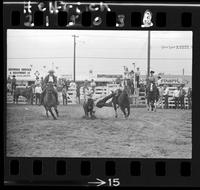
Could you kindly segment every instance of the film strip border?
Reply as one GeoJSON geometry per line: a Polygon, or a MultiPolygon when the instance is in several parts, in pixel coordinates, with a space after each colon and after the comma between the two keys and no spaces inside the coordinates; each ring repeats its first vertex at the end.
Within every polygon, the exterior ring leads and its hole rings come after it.
{"type": "Polygon", "coordinates": [[[4,11],[8,16],[4,18],[4,23],[10,28],[45,28],[70,29],[80,28],[83,29],[104,29],[102,28],[111,29],[145,29],[149,28],[154,29],[175,29],[187,30],[194,26],[199,26],[199,6],[191,4],[187,6],[175,5],[177,6],[162,4],[155,4],[147,6],[148,5],[123,3],[105,3],[101,2],[95,3],[68,2],[62,1],[44,1],[34,2],[28,1],[30,2],[20,2],[16,3],[8,2],[4,2],[4,11]],[[149,11],[151,14],[152,25],[144,24],[145,11],[149,11]]]}
{"type": "MultiPolygon", "coordinates": [[[[192,160],[170,159],[117,159],[111,158],[107,159],[81,158],[11,158],[5,157],[4,168],[4,181],[8,184],[26,184],[30,183],[39,184],[60,184],[74,186],[80,185],[87,186],[176,186],[200,186],[199,175],[200,158],[199,149],[200,144],[198,134],[200,133],[199,128],[199,113],[194,111],[192,116],[193,124],[192,134],[193,147],[192,160]]],[[[200,46],[199,42],[200,30],[200,24],[199,20],[200,16],[199,5],[194,5],[186,6],[176,5],[128,4],[119,5],[121,4],[108,3],[102,10],[100,3],[92,4],[92,11],[88,4],[78,4],[77,2],[73,5],[70,1],[74,8],[70,11],[64,11],[60,10],[56,13],[55,5],[53,5],[53,13],[49,12],[48,2],[39,2],[32,2],[31,13],[28,12],[28,7],[24,12],[24,2],[19,3],[4,2],[4,32],[8,29],[96,29],[135,30],[192,30],[194,35],[193,58],[193,63],[200,59],[199,53],[200,46]],[[144,14],[147,9],[152,13],[152,20],[153,26],[147,27],[142,27],[144,14]],[[42,11],[38,10],[38,3],[44,3],[48,7],[43,6],[47,11],[42,11]],[[31,21],[29,20],[31,14],[31,21]]],[[[197,90],[194,88],[193,98],[196,100],[199,99],[197,90]]],[[[193,64],[193,71],[199,71],[199,64],[193,64]]],[[[193,81],[199,81],[199,75],[193,74],[193,81]]],[[[198,110],[198,103],[193,105],[193,110],[198,110]]]]}
{"type": "Polygon", "coordinates": [[[6,160],[6,168],[10,168],[4,172],[9,179],[5,182],[9,184],[53,184],[60,184],[74,186],[139,186],[176,186],[181,184],[183,186],[194,186],[198,183],[191,179],[194,171],[195,171],[194,166],[191,165],[191,160],[166,160],[158,159],[154,160],[136,159],[106,159],[74,158],[70,159],[60,158],[51,159],[45,158],[23,158],[19,159],[15,158],[10,158],[6,160]]]}

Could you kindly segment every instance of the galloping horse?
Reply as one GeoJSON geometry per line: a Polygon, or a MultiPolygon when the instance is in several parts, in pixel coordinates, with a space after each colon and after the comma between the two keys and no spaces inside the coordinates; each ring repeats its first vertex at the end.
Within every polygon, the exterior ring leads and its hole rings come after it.
{"type": "Polygon", "coordinates": [[[116,91],[102,99],[103,100],[98,101],[96,105],[98,108],[102,108],[104,106],[109,105],[105,102],[108,100],[111,98],[112,98],[112,103],[114,107],[115,113],[115,117],[118,117],[117,110],[117,109],[119,106],[121,110],[124,114],[125,118],[127,118],[130,114],[130,103],[128,95],[128,92],[124,89],[125,90],[117,89],[116,91]]]}
{"type": "Polygon", "coordinates": [[[29,86],[31,87],[21,88],[17,88],[14,90],[13,97],[13,102],[17,104],[18,104],[18,100],[19,96],[22,96],[26,98],[27,99],[27,103],[33,104],[34,92],[34,85],[29,86]]]}
{"type": "Polygon", "coordinates": [[[147,86],[146,90],[146,94],[147,102],[148,112],[149,110],[153,111],[156,111],[156,102],[158,101],[159,97],[159,91],[155,84],[156,83],[151,83],[147,86]]]}
{"type": "Polygon", "coordinates": [[[50,112],[52,116],[55,120],[57,119],[53,113],[52,109],[51,108],[53,107],[56,113],[57,117],[59,116],[57,108],[57,103],[55,94],[53,92],[53,88],[54,88],[52,83],[49,83],[46,88],[46,91],[44,95],[43,104],[45,108],[46,112],[46,116],[49,117],[48,115],[48,111],[50,112]]]}

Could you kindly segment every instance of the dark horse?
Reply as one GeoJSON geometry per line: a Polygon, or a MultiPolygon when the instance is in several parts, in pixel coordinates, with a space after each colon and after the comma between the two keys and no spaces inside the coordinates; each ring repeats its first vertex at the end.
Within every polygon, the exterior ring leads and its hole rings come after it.
{"type": "Polygon", "coordinates": [[[21,88],[17,88],[14,90],[13,97],[13,101],[14,103],[18,103],[18,100],[19,96],[22,96],[26,98],[27,99],[27,103],[33,104],[34,92],[33,93],[34,89],[34,85],[29,86],[31,87],[21,88]]]}
{"type": "Polygon", "coordinates": [[[46,112],[46,116],[49,117],[48,115],[48,111],[50,112],[52,116],[55,120],[57,119],[54,114],[51,108],[53,107],[56,113],[57,117],[59,116],[57,108],[57,103],[55,95],[53,92],[53,83],[52,85],[51,83],[47,85],[43,99],[43,104],[45,108],[46,112]]]}
{"type": "Polygon", "coordinates": [[[111,98],[112,98],[112,102],[115,112],[115,117],[118,117],[117,112],[117,108],[120,107],[120,108],[123,113],[126,119],[130,114],[130,103],[128,94],[127,90],[121,90],[119,89],[117,90],[111,94],[107,96],[101,100],[97,102],[96,106],[99,108],[103,107],[104,106],[109,105],[105,102],[108,100],[111,98]]]}
{"type": "Polygon", "coordinates": [[[156,86],[155,83],[149,83],[149,85],[147,85],[146,90],[146,96],[147,102],[148,112],[149,110],[152,111],[156,111],[157,104],[156,106],[156,104],[159,99],[159,90],[156,86]]]}
{"type": "Polygon", "coordinates": [[[89,118],[89,115],[91,119],[95,119],[96,117],[94,115],[94,110],[93,112],[94,104],[94,100],[90,98],[89,98],[87,102],[84,102],[83,107],[85,114],[85,118],[89,118]]]}

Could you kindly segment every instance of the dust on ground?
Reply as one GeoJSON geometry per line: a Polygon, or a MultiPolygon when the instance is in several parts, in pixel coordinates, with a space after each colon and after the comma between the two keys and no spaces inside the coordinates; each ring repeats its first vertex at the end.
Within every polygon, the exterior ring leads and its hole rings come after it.
{"type": "Polygon", "coordinates": [[[192,137],[191,110],[177,110],[169,109],[165,110],[159,109],[155,112],[149,112],[144,108],[131,108],[131,113],[128,119],[124,118],[120,110],[118,110],[118,118],[114,117],[114,110],[110,107],[97,108],[96,113],[97,119],[91,120],[83,119],[83,108],[79,105],[58,106],[60,116],[57,120],[53,120],[52,117],[46,118],[44,107],[35,105],[20,105],[8,104],[7,109],[7,156],[14,157],[101,157],[140,158],[191,158],[192,154],[192,137]]]}

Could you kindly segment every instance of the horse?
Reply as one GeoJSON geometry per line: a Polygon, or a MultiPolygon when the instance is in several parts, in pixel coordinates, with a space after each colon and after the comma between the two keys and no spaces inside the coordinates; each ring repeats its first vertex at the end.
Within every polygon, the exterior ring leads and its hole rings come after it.
{"type": "Polygon", "coordinates": [[[29,86],[31,87],[21,88],[16,88],[13,93],[13,102],[17,104],[18,104],[18,100],[19,96],[22,96],[26,98],[27,99],[27,103],[33,104],[34,92],[34,85],[29,86]]]}
{"type": "Polygon", "coordinates": [[[123,89],[125,90],[118,89],[117,91],[117,95],[116,93],[115,95],[112,99],[112,101],[114,108],[115,112],[115,116],[116,118],[118,117],[117,110],[118,106],[119,106],[124,115],[125,119],[126,118],[130,115],[130,102],[127,90],[123,89]]]}
{"type": "Polygon", "coordinates": [[[159,99],[159,90],[154,83],[150,83],[146,88],[146,92],[147,106],[148,111],[151,110],[149,111],[153,111],[155,112],[157,107],[157,103],[159,99]]]}
{"type": "Polygon", "coordinates": [[[57,103],[55,94],[53,92],[53,83],[52,85],[51,83],[47,85],[43,99],[43,104],[46,111],[46,114],[47,118],[49,117],[48,112],[48,110],[51,114],[54,120],[56,120],[57,119],[54,114],[52,110],[52,106],[53,107],[56,113],[56,114],[58,118],[59,114],[57,108],[57,103]]]}
{"type": "Polygon", "coordinates": [[[96,106],[99,108],[103,108],[101,107],[109,105],[106,101],[112,98],[112,100],[111,101],[115,111],[115,115],[116,119],[118,117],[117,112],[117,108],[120,107],[120,108],[123,113],[126,119],[130,114],[130,103],[128,93],[126,89],[120,90],[122,89],[117,89],[116,91],[111,93],[111,94],[100,100],[96,103],[96,106]]]}
{"type": "Polygon", "coordinates": [[[84,118],[85,116],[85,118],[89,118],[89,115],[91,119],[94,119],[95,118],[93,108],[94,110],[94,100],[90,98],[87,100],[88,101],[83,103],[83,107],[85,114],[84,118]]]}

